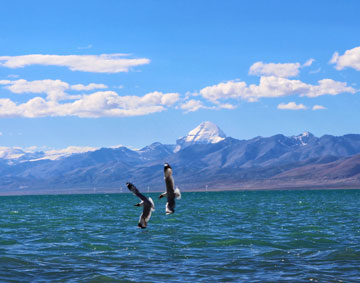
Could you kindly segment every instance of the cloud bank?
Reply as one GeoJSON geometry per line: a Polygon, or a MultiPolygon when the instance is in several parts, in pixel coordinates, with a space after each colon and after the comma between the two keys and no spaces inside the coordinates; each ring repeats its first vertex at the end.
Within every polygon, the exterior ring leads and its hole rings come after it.
{"type": "MultiPolygon", "coordinates": [[[[29,81],[22,79],[8,79],[0,80],[0,85],[14,94],[40,94],[24,102],[19,103],[15,98],[0,98],[0,117],[26,117],[71,116],[92,118],[103,117],[122,117],[146,115],[167,110],[168,108],[180,109],[186,113],[193,112],[203,109],[236,109],[238,101],[255,102],[265,98],[276,98],[290,96],[294,96],[314,98],[325,95],[338,95],[344,93],[355,93],[359,91],[343,82],[337,81],[327,78],[319,80],[314,84],[306,83],[298,79],[291,78],[298,76],[302,68],[311,66],[315,59],[310,59],[303,63],[264,63],[260,61],[250,65],[249,74],[259,76],[259,82],[252,84],[239,80],[231,80],[204,87],[195,93],[187,92],[183,98],[177,92],[165,93],[156,91],[140,96],[131,95],[123,96],[109,89],[107,85],[99,83],[79,84],[71,85],[65,81],[49,79],[29,81]]],[[[131,59],[127,54],[80,55],[48,55],[34,54],[19,56],[0,56],[0,66],[11,68],[21,68],[32,65],[63,66],[73,71],[108,73],[128,72],[132,67],[147,64],[151,61],[145,58],[131,59]]],[[[360,70],[360,47],[346,51],[341,57],[337,52],[330,61],[339,69],[350,67],[360,70]]],[[[277,108],[283,110],[303,110],[308,109],[305,105],[290,102],[279,104],[277,108]]],[[[315,110],[327,109],[323,106],[315,105],[310,109],[315,110]]]]}
{"type": "Polygon", "coordinates": [[[5,80],[1,80],[0,84],[13,93],[18,94],[29,93],[46,94],[45,98],[38,96],[34,97],[23,103],[17,103],[9,98],[0,98],[0,117],[24,117],[33,118],[37,117],[58,116],[97,117],[120,117],[145,115],[166,110],[169,107],[175,104],[179,99],[179,93],[164,93],[156,91],[147,94],[143,96],[121,96],[113,91],[99,91],[89,94],[69,94],[68,91],[87,91],[108,88],[103,84],[99,84],[91,83],[87,85],[79,84],[71,85],[60,80],[39,80],[35,81],[17,80],[13,81],[5,80]]]}
{"type": "Polygon", "coordinates": [[[91,118],[104,117],[121,117],[145,115],[163,111],[179,100],[179,94],[175,93],[167,93],[155,92],[149,93],[143,96],[119,96],[115,91],[102,91],[87,95],[83,95],[74,101],[65,103],[59,103],[59,101],[47,100],[41,97],[36,97],[31,99],[25,103],[18,104],[7,98],[0,100],[0,117],[25,117],[29,118],[55,116],[71,116],[91,118]]]}
{"type": "Polygon", "coordinates": [[[149,64],[150,60],[146,58],[125,58],[129,55],[123,54],[113,54],[91,55],[54,55],[32,54],[31,55],[11,56],[0,56],[0,66],[10,68],[21,68],[32,65],[55,66],[60,66],[69,68],[72,71],[78,71],[100,73],[111,73],[128,72],[130,68],[142,65],[149,64]]]}
{"type": "Polygon", "coordinates": [[[298,80],[292,80],[287,78],[272,76],[262,76],[258,85],[254,84],[248,85],[242,81],[230,81],[211,86],[206,87],[200,90],[200,95],[206,99],[214,103],[218,103],[219,100],[234,99],[242,99],[251,102],[257,101],[261,98],[271,98],[295,95],[310,97],[316,97],[324,95],[337,95],[343,93],[353,93],[357,92],[354,88],[350,87],[344,82],[340,82],[328,79],[319,80],[317,85],[308,84],[298,80]]]}
{"type": "Polygon", "coordinates": [[[91,83],[87,85],[79,84],[74,85],[70,85],[67,83],[60,80],[53,80],[49,79],[43,80],[28,81],[23,79],[15,80],[16,81],[4,80],[0,81],[0,85],[5,85],[5,88],[9,90],[13,93],[19,94],[26,93],[43,93],[47,95],[47,99],[53,101],[57,101],[69,99],[74,99],[79,98],[79,95],[70,95],[65,92],[69,90],[82,91],[86,91],[98,89],[104,89],[108,87],[106,85],[102,84],[91,83]]]}

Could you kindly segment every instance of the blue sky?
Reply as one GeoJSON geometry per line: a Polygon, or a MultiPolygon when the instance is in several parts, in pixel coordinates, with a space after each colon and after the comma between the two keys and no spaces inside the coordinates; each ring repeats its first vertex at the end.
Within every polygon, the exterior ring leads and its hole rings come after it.
{"type": "Polygon", "coordinates": [[[280,133],[291,136],[308,130],[317,136],[326,134],[339,135],[350,133],[360,133],[359,109],[360,39],[359,1],[208,1],[2,1],[0,24],[0,146],[43,149],[59,149],[71,146],[107,147],[121,144],[139,148],[154,142],[173,143],[203,121],[213,121],[229,136],[243,139],[280,133]]]}

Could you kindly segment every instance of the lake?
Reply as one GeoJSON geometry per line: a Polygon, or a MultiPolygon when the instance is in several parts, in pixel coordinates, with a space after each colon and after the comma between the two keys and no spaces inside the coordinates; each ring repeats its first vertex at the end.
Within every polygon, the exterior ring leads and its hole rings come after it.
{"type": "Polygon", "coordinates": [[[220,192],[183,192],[181,200],[177,201],[175,215],[165,215],[165,199],[159,200],[156,193],[144,194],[153,197],[156,208],[148,224],[148,228],[143,230],[136,227],[142,208],[133,206],[139,201],[133,194],[21,196],[0,197],[0,282],[218,282],[360,282],[360,190],[312,190],[306,191],[242,191],[220,192]]]}

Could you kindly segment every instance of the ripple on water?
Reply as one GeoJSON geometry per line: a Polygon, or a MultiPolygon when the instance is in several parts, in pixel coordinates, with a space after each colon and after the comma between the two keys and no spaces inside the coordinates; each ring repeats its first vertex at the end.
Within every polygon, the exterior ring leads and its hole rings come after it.
{"type": "Polygon", "coordinates": [[[141,210],[134,207],[134,196],[129,194],[118,195],[34,196],[0,198],[0,253],[0,282],[29,282],[33,281],[46,282],[186,282],[334,282],[359,282],[360,242],[360,191],[284,191],[280,192],[245,192],[183,193],[174,215],[165,215],[164,202],[156,201],[158,194],[150,194],[155,201],[157,209],[153,214],[146,230],[137,229],[137,223],[141,210]]]}

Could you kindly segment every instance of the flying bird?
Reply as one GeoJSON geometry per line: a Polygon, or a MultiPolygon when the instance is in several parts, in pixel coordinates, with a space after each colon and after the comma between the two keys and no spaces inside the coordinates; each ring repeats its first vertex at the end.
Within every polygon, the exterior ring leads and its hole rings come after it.
{"type": "Polygon", "coordinates": [[[166,192],[160,195],[159,197],[160,199],[166,196],[167,197],[166,210],[166,214],[171,214],[175,212],[175,198],[180,199],[181,198],[181,194],[179,189],[178,188],[174,189],[175,185],[174,184],[174,180],[172,174],[172,170],[171,166],[167,163],[165,163],[164,166],[164,176],[166,187],[166,192]]]}
{"type": "Polygon", "coordinates": [[[134,205],[137,206],[143,206],[143,211],[141,215],[140,216],[138,226],[139,227],[143,229],[147,227],[147,223],[149,220],[151,216],[152,211],[156,210],[155,209],[154,203],[151,197],[147,198],[142,194],[139,191],[133,184],[128,182],[126,184],[129,190],[136,196],[141,200],[141,202],[137,204],[134,205]]]}

